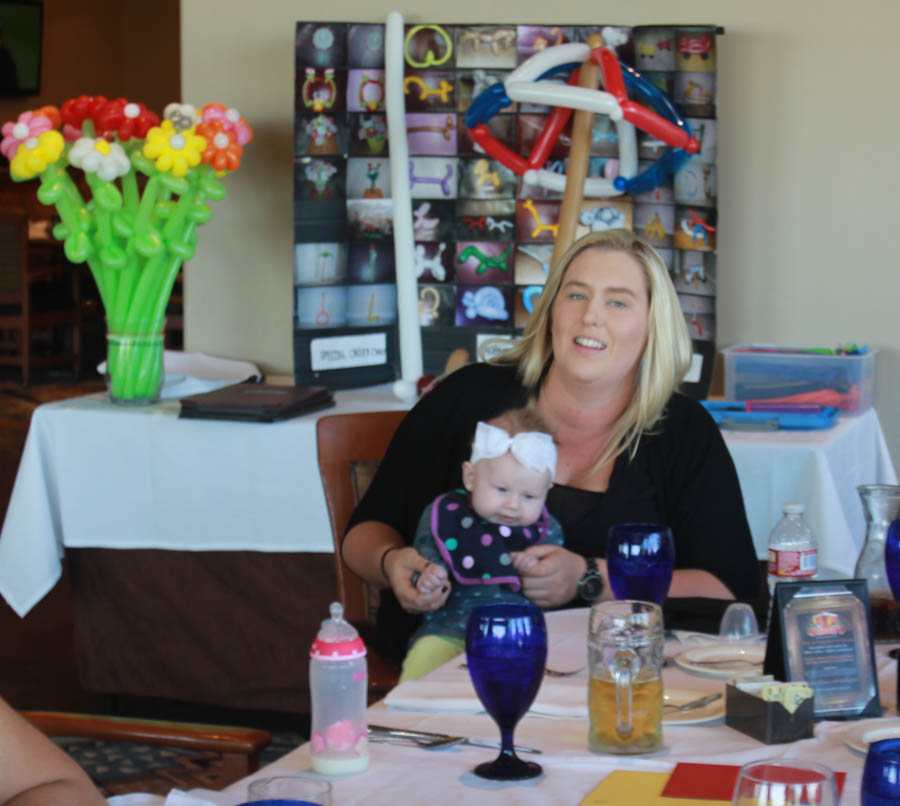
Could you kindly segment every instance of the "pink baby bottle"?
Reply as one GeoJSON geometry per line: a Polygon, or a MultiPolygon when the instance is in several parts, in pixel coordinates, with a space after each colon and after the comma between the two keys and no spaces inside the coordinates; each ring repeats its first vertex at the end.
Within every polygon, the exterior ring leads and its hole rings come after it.
{"type": "Polygon", "coordinates": [[[366,718],[367,696],[367,673],[366,648],[356,629],[343,618],[343,606],[335,601],[329,607],[331,618],[324,620],[310,651],[311,729],[311,757],[313,770],[326,775],[349,775],[368,769],[369,753],[366,718]]]}

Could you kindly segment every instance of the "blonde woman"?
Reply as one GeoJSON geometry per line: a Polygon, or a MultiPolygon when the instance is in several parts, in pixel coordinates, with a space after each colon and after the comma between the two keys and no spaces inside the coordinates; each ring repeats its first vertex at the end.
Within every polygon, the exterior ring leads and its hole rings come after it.
{"type": "Polygon", "coordinates": [[[348,564],[370,583],[391,588],[382,597],[380,651],[400,655],[417,614],[439,608],[447,594],[439,590],[423,594],[409,583],[413,573],[422,571],[427,561],[410,546],[421,508],[441,491],[460,484],[459,472],[476,422],[532,401],[547,421],[557,440],[558,460],[555,483],[547,498],[547,510],[562,523],[565,546],[534,546],[528,550],[539,560],[522,578],[522,593],[544,608],[609,598],[604,557],[608,528],[616,523],[642,521],[666,523],[674,534],[676,567],[666,607],[679,609],[679,600],[715,600],[697,609],[716,617],[728,599],[755,599],[759,583],[758,568],[736,472],[718,428],[702,406],[676,392],[691,359],[691,343],[676,294],[661,258],[649,244],[625,229],[591,233],[573,244],[554,268],[519,344],[492,363],[466,366],[449,376],[417,403],[404,420],[370,488],[352,518],[341,549],[348,564]]]}

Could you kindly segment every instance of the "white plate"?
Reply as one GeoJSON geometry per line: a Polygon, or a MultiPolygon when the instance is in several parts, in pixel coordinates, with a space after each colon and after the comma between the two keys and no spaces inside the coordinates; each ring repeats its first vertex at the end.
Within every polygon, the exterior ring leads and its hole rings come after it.
{"type": "Polygon", "coordinates": [[[876,722],[868,722],[856,725],[844,736],[844,741],[847,746],[863,754],[867,754],[869,744],[875,741],[891,738],[900,738],[900,719],[881,719],[876,722]]]}
{"type": "Polygon", "coordinates": [[[693,647],[682,652],[674,658],[675,663],[686,671],[705,677],[720,678],[761,674],[765,653],[765,646],[722,644],[710,644],[693,647]]]}
{"type": "MultiPolygon", "coordinates": [[[[663,719],[663,725],[690,725],[710,721],[724,716],[725,710],[725,703],[724,692],[720,698],[704,706],[686,711],[666,711],[664,706],[663,719]]],[[[665,689],[664,694],[664,705],[673,705],[680,706],[714,692],[679,689],[665,689]]]]}
{"type": "Polygon", "coordinates": [[[164,378],[164,387],[171,387],[181,383],[186,379],[187,375],[183,373],[173,374],[169,373],[165,373],[164,378]]]}

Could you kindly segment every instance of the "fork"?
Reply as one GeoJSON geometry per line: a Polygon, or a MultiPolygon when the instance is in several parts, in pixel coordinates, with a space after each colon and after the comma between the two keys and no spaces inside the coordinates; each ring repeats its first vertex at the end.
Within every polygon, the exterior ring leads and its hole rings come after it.
{"type": "Polygon", "coordinates": [[[559,678],[573,676],[578,674],[586,668],[584,665],[578,668],[570,670],[558,670],[549,668],[545,668],[545,674],[550,677],[559,678]]]}
{"type": "MultiPolygon", "coordinates": [[[[370,741],[379,742],[411,742],[420,747],[427,750],[435,750],[462,744],[467,744],[473,746],[500,749],[500,743],[494,740],[487,740],[451,735],[390,728],[378,725],[368,725],[370,741]]],[[[519,745],[515,745],[515,752],[540,754],[542,751],[538,749],[519,745]]]]}
{"type": "Polygon", "coordinates": [[[681,712],[688,711],[703,707],[721,698],[722,693],[713,693],[715,694],[706,695],[680,705],[673,703],[664,703],[664,710],[668,709],[670,713],[675,712],[681,712]]]}

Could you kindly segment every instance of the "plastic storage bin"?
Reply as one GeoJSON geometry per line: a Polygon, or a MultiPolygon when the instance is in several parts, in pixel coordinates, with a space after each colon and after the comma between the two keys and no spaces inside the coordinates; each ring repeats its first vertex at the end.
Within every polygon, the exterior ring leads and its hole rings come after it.
{"type": "Polygon", "coordinates": [[[861,414],[873,405],[876,349],[857,355],[825,355],[815,353],[793,352],[811,348],[759,345],[736,345],[723,349],[726,399],[739,401],[770,400],[820,403],[826,406],[835,406],[848,414],[861,414]]]}

